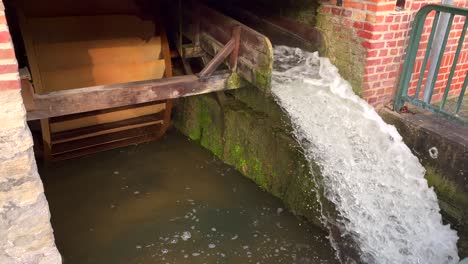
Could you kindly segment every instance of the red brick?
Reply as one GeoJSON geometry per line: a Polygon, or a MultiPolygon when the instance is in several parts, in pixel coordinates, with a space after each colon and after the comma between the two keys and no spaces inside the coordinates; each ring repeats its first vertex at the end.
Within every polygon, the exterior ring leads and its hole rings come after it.
{"type": "Polygon", "coordinates": [[[390,30],[391,30],[395,31],[399,29],[399,24],[392,24],[394,25],[390,25],[390,30]]]}
{"type": "Polygon", "coordinates": [[[391,33],[386,33],[383,35],[383,39],[388,40],[389,39],[393,39],[394,37],[394,33],[390,32],[391,33]]]}
{"type": "Polygon", "coordinates": [[[381,59],[371,59],[367,60],[367,65],[373,66],[374,65],[380,65],[381,63],[381,59]]]}
{"type": "Polygon", "coordinates": [[[380,50],[379,52],[379,56],[387,56],[388,52],[388,50],[380,50]]]}
{"type": "Polygon", "coordinates": [[[330,13],[331,12],[331,8],[329,7],[323,7],[320,9],[322,13],[330,13]]]}
{"type": "Polygon", "coordinates": [[[15,54],[13,49],[11,48],[9,49],[0,49],[0,59],[11,59],[15,58],[15,54]]]}
{"type": "Polygon", "coordinates": [[[354,22],[353,26],[355,27],[353,28],[362,29],[363,27],[363,23],[361,22],[354,22]]]}
{"type": "Polygon", "coordinates": [[[364,41],[363,43],[362,41],[362,46],[365,48],[369,49],[382,48],[385,46],[385,42],[372,42],[364,41]]]}
{"type": "Polygon", "coordinates": [[[396,47],[397,43],[396,41],[387,41],[386,43],[386,47],[396,47]]]}
{"type": "Polygon", "coordinates": [[[344,7],[347,8],[351,8],[365,10],[366,6],[365,4],[359,2],[351,1],[344,1],[344,7]]]}
{"type": "Polygon", "coordinates": [[[373,35],[373,34],[367,31],[359,30],[357,33],[357,35],[363,38],[368,39],[372,39],[373,35]]]}
{"type": "Polygon", "coordinates": [[[378,50],[372,50],[367,52],[367,57],[373,58],[371,57],[376,57],[378,53],[378,50]]]}
{"type": "Polygon", "coordinates": [[[343,10],[342,15],[346,17],[351,17],[353,13],[351,10],[343,10]]]}
{"type": "Polygon", "coordinates": [[[3,90],[7,90],[20,89],[20,84],[19,80],[3,80],[5,81],[0,81],[0,91],[3,90]]]}
{"type": "Polygon", "coordinates": [[[3,65],[0,65],[0,74],[11,73],[19,72],[18,71],[18,65],[16,64],[7,64],[3,65]]]}
{"type": "Polygon", "coordinates": [[[0,34],[0,43],[5,43],[11,41],[11,39],[10,35],[8,31],[1,31],[0,34]]]}
{"type": "Polygon", "coordinates": [[[337,8],[332,8],[332,13],[335,15],[340,15],[341,13],[341,9],[337,8]]]}

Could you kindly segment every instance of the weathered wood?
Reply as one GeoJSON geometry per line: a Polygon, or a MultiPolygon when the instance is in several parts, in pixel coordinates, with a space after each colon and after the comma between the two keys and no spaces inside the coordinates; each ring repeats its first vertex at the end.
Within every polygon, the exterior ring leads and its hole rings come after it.
{"type": "Polygon", "coordinates": [[[272,46],[268,38],[252,29],[196,1],[192,1],[192,4],[185,4],[184,17],[184,32],[185,36],[194,42],[198,38],[200,42],[200,47],[211,56],[215,56],[219,48],[227,44],[232,38],[232,30],[236,27],[240,27],[242,33],[240,35],[237,65],[237,70],[241,77],[259,87],[268,89],[270,83],[273,60],[273,53],[272,46]],[[199,10],[199,14],[195,18],[195,7],[199,10]],[[203,40],[203,36],[209,36],[203,40]],[[212,39],[216,42],[210,43],[212,39]],[[217,46],[211,48],[209,46],[217,46]]]}
{"type": "Polygon", "coordinates": [[[203,79],[204,78],[209,77],[226,58],[231,54],[235,47],[236,43],[236,39],[232,38],[213,58],[202,70],[199,74],[199,77],[203,79]]]}
{"type": "MultiPolygon", "coordinates": [[[[167,78],[173,77],[172,58],[171,60],[169,42],[164,27],[159,27],[161,28],[157,28],[160,30],[160,34],[162,37],[162,51],[165,62],[165,72],[164,77],[167,78]]],[[[167,99],[165,102],[165,109],[163,118],[163,122],[160,133],[165,135],[165,133],[171,124],[171,117],[172,113],[173,99],[167,99]]]]}
{"type": "Polygon", "coordinates": [[[75,158],[95,153],[102,151],[107,150],[118,148],[134,144],[138,144],[146,142],[155,140],[159,138],[164,134],[160,131],[153,133],[149,134],[141,135],[137,137],[128,138],[117,141],[108,142],[104,144],[98,145],[91,147],[75,150],[76,151],[62,153],[51,156],[51,161],[57,161],[75,158]]]}
{"type": "Polygon", "coordinates": [[[239,26],[235,26],[232,31],[232,40],[234,40],[234,47],[230,55],[230,62],[229,60],[230,67],[232,71],[236,71],[237,67],[237,63],[239,54],[239,47],[240,43],[241,27],[239,26]]]}
{"type": "Polygon", "coordinates": [[[154,124],[156,125],[151,125],[112,133],[97,136],[89,138],[81,139],[55,144],[53,147],[53,151],[52,155],[56,155],[62,153],[75,151],[81,149],[91,148],[92,147],[126,139],[132,138],[157,132],[160,128],[161,124],[154,124]]]}
{"type": "Polygon", "coordinates": [[[183,45],[182,48],[182,53],[184,58],[187,59],[191,58],[202,57],[205,53],[201,48],[200,46],[190,45],[183,45]]]}
{"type": "Polygon", "coordinates": [[[161,79],[109,85],[105,85],[83,88],[59,91],[34,96],[36,108],[35,110],[28,112],[28,120],[40,119],[58,116],[110,108],[176,98],[224,90],[227,88],[227,80],[230,75],[226,73],[211,76],[202,81],[195,75],[180,76],[161,79]]]}
{"type": "Polygon", "coordinates": [[[125,130],[132,126],[139,125],[143,126],[157,122],[163,120],[163,112],[159,112],[159,113],[122,120],[114,122],[104,123],[96,125],[79,128],[55,133],[52,133],[52,141],[55,143],[69,141],[81,137],[83,138],[92,136],[99,132],[104,132],[109,130],[118,129],[125,130]]]}

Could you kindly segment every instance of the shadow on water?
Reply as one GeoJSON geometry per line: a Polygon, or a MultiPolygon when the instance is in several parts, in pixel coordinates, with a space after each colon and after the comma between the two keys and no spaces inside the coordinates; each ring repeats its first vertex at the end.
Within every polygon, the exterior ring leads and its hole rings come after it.
{"type": "Polygon", "coordinates": [[[323,231],[307,223],[302,222],[284,209],[281,202],[262,190],[231,167],[224,164],[210,153],[177,132],[171,131],[162,141],[154,142],[105,152],[83,158],[56,163],[47,168],[40,169],[50,207],[57,245],[64,258],[64,263],[246,263],[336,263],[333,251],[323,231]]]}

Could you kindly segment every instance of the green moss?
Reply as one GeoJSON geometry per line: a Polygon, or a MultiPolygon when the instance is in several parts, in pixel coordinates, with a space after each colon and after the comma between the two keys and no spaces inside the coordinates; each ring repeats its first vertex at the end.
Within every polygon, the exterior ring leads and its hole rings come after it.
{"type": "Polygon", "coordinates": [[[243,87],[247,85],[246,81],[237,73],[235,72],[228,77],[227,82],[227,88],[230,89],[235,89],[243,87]]]}
{"type": "Polygon", "coordinates": [[[271,73],[270,71],[269,75],[265,75],[265,74],[258,70],[255,70],[255,85],[261,88],[268,89],[270,88],[271,82],[271,73]]]}
{"type": "Polygon", "coordinates": [[[457,204],[458,205],[468,205],[468,195],[462,192],[458,186],[454,183],[438,173],[432,168],[428,167],[426,171],[426,175],[425,176],[428,182],[429,186],[433,187],[436,192],[440,198],[448,202],[457,204]]]}

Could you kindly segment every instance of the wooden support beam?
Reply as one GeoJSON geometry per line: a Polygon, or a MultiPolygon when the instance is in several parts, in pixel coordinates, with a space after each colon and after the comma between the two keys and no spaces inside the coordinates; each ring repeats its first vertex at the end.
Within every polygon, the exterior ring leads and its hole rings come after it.
{"type": "Polygon", "coordinates": [[[40,119],[104,109],[148,102],[163,100],[208,93],[227,89],[227,80],[230,73],[219,73],[206,78],[202,81],[199,77],[192,75],[180,76],[154,80],[149,80],[119,84],[105,85],[51,92],[46,94],[35,94],[33,97],[35,108],[28,111],[27,116],[28,120],[40,119]]]}
{"type": "Polygon", "coordinates": [[[210,76],[225,59],[231,54],[235,47],[236,41],[233,37],[232,39],[227,42],[226,44],[213,58],[202,70],[199,74],[200,79],[204,79],[210,76]]]}
{"type": "Polygon", "coordinates": [[[240,38],[241,32],[241,26],[235,26],[232,31],[232,38],[234,41],[234,47],[232,52],[231,53],[229,63],[231,71],[236,71],[237,69],[237,64],[239,53],[240,38]]]}

